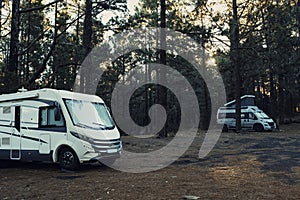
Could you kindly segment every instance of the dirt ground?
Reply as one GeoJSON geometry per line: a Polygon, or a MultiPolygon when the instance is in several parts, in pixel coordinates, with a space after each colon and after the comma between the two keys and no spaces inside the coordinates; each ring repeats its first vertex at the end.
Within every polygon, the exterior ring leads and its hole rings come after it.
{"type": "MultiPolygon", "coordinates": [[[[149,173],[135,174],[116,171],[105,166],[92,164],[85,164],[78,172],[64,172],[60,170],[57,164],[0,161],[0,199],[131,199],[244,199],[300,199],[300,122],[282,126],[280,131],[258,133],[254,132],[244,132],[237,134],[233,132],[223,133],[217,144],[211,153],[203,159],[198,159],[198,153],[204,134],[200,133],[186,153],[178,160],[171,165],[163,169],[149,173]]],[[[132,137],[126,135],[123,139],[124,149],[134,151],[142,151],[156,149],[168,143],[171,138],[163,139],[147,139],[143,143],[132,137]]]]}

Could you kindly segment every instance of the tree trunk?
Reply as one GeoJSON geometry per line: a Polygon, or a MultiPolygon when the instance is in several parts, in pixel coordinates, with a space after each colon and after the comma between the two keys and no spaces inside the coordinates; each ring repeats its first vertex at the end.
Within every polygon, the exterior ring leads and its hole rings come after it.
{"type": "MultiPolygon", "coordinates": [[[[25,67],[24,77],[24,81],[28,80],[30,76],[30,48],[28,48],[26,52],[26,63],[24,67],[25,67]]],[[[30,45],[31,41],[30,42],[31,30],[31,13],[28,13],[28,20],[27,18],[28,22],[27,35],[27,48],[30,45]]],[[[31,5],[31,0],[29,0],[28,4],[29,4],[30,7],[31,5]]]]}
{"type": "Polygon", "coordinates": [[[272,66],[269,66],[269,72],[270,70],[269,74],[270,90],[270,112],[271,118],[277,121],[276,118],[277,120],[276,106],[277,108],[277,101],[275,83],[275,79],[274,75],[273,68],[272,66]]]}
{"type": "Polygon", "coordinates": [[[266,84],[266,80],[265,76],[263,76],[262,80],[261,84],[262,82],[262,108],[265,112],[265,110],[269,111],[267,112],[270,113],[269,110],[267,103],[268,105],[268,98],[266,98],[266,87],[265,82],[266,84]]]}
{"type": "Polygon", "coordinates": [[[284,74],[280,74],[278,79],[279,83],[279,86],[278,90],[279,92],[278,99],[279,119],[279,123],[280,125],[284,123],[285,108],[284,97],[283,80],[284,82],[283,75],[284,74]]]}
{"type": "MultiPolygon", "coordinates": [[[[160,13],[161,21],[160,26],[161,30],[160,35],[160,64],[165,65],[166,65],[166,34],[165,30],[166,26],[166,5],[165,0],[160,0],[160,4],[161,8],[160,13]]],[[[158,95],[159,99],[159,103],[163,106],[164,106],[167,111],[167,91],[165,87],[159,87],[159,93],[158,95]]],[[[162,69],[159,73],[159,78],[162,83],[166,83],[166,70],[162,69]]],[[[160,136],[165,137],[167,136],[167,128],[168,120],[165,125],[160,134],[160,136]]]]}
{"type": "MultiPolygon", "coordinates": [[[[2,6],[3,0],[0,0],[0,18],[2,15],[2,6]]],[[[0,19],[0,39],[2,36],[2,24],[0,19]]]]}
{"type": "MultiPolygon", "coordinates": [[[[57,56],[53,56],[53,63],[57,63],[53,66],[53,76],[54,78],[52,79],[56,81],[53,82],[53,86],[56,88],[61,88],[60,81],[61,81],[59,75],[58,68],[57,64],[58,64],[57,60],[57,56]]],[[[58,6],[57,2],[55,6],[54,21],[55,27],[60,27],[59,26],[58,21],[58,6]]],[[[57,35],[58,29],[59,28],[55,29],[57,30],[54,34],[54,37],[58,36],[57,35]]]]}
{"type": "Polygon", "coordinates": [[[233,17],[231,27],[231,54],[232,58],[231,59],[234,67],[235,85],[235,90],[236,110],[236,132],[239,132],[241,129],[241,77],[240,73],[239,52],[239,24],[237,8],[237,4],[236,0],[232,0],[233,12],[233,17]]]}
{"type": "Polygon", "coordinates": [[[297,13],[298,27],[298,33],[300,38],[300,0],[298,0],[297,3],[296,7],[298,11],[297,13]]]}
{"type": "Polygon", "coordinates": [[[18,0],[13,0],[12,3],[12,10],[11,29],[10,48],[9,58],[9,62],[7,67],[8,71],[13,73],[16,74],[18,69],[18,54],[19,36],[19,28],[20,10],[20,1],[18,0]]]}
{"type": "Polygon", "coordinates": [[[78,9],[77,12],[76,29],[76,39],[75,43],[76,45],[74,58],[75,60],[75,64],[73,68],[72,67],[73,81],[73,85],[76,79],[77,73],[77,69],[80,61],[79,54],[79,40],[80,18],[80,5],[78,2],[77,9],[78,9]]]}
{"type": "MultiPolygon", "coordinates": [[[[84,58],[89,54],[92,49],[92,0],[86,0],[85,5],[85,17],[84,22],[83,41],[83,46],[85,51],[84,54],[84,58]]],[[[80,73],[80,92],[83,93],[87,92],[86,89],[87,74],[88,74],[85,68],[81,68],[80,73]]]]}

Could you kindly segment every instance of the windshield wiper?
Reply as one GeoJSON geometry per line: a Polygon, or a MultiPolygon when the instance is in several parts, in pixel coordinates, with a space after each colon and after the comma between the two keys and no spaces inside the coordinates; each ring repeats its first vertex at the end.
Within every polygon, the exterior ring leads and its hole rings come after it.
{"type": "MultiPolygon", "coordinates": [[[[99,129],[105,130],[114,128],[114,126],[107,126],[101,123],[95,122],[94,122],[91,124],[97,125],[101,128],[99,129]]],[[[82,128],[84,128],[97,129],[97,128],[90,126],[79,122],[74,125],[81,127],[82,128]]]]}
{"type": "Polygon", "coordinates": [[[93,124],[98,125],[104,130],[110,130],[114,128],[115,126],[114,125],[108,126],[101,123],[95,122],[93,122],[93,124]]]}
{"type": "Polygon", "coordinates": [[[82,128],[85,128],[96,129],[93,127],[79,122],[74,125],[78,126],[82,128]]]}
{"type": "Polygon", "coordinates": [[[107,126],[104,124],[97,122],[95,122],[91,123],[99,126],[100,126],[102,130],[108,130],[113,128],[115,126],[107,126]]]}
{"type": "Polygon", "coordinates": [[[79,122],[74,125],[78,126],[82,128],[85,128],[90,127],[85,124],[79,122]]]}
{"type": "Polygon", "coordinates": [[[104,124],[97,122],[95,122],[91,123],[97,125],[101,126],[106,127],[104,124]]]}
{"type": "Polygon", "coordinates": [[[104,130],[108,128],[107,126],[101,123],[97,122],[95,122],[91,123],[99,126],[102,127],[100,128],[104,130]]]}

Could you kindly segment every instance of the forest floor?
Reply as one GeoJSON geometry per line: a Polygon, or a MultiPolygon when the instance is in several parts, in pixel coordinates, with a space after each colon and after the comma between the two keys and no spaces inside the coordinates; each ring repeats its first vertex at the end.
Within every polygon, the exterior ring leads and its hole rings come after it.
{"type": "MultiPolygon", "coordinates": [[[[186,153],[171,165],[161,170],[139,174],[120,172],[102,165],[89,164],[83,165],[78,172],[64,172],[60,170],[57,164],[0,161],[0,199],[131,199],[244,199],[300,199],[300,122],[281,126],[280,131],[266,132],[243,132],[238,134],[233,132],[223,133],[215,147],[209,155],[203,159],[198,159],[198,153],[204,134],[200,132],[186,153]]],[[[130,136],[123,136],[124,150],[136,150],[143,149],[149,150],[158,148],[168,143],[172,138],[161,139],[153,138],[142,143],[130,136]]]]}

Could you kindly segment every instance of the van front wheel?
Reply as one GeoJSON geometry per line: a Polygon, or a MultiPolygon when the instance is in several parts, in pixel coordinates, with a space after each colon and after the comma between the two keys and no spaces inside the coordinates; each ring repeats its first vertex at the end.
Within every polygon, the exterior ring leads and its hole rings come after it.
{"type": "Polygon", "coordinates": [[[79,168],[79,161],[76,154],[72,149],[68,148],[64,148],[60,151],[59,156],[59,160],[60,166],[62,169],[69,170],[75,170],[79,168]]]}
{"type": "Polygon", "coordinates": [[[255,124],[253,128],[256,132],[262,132],[264,129],[262,125],[260,124],[255,124]]]}

